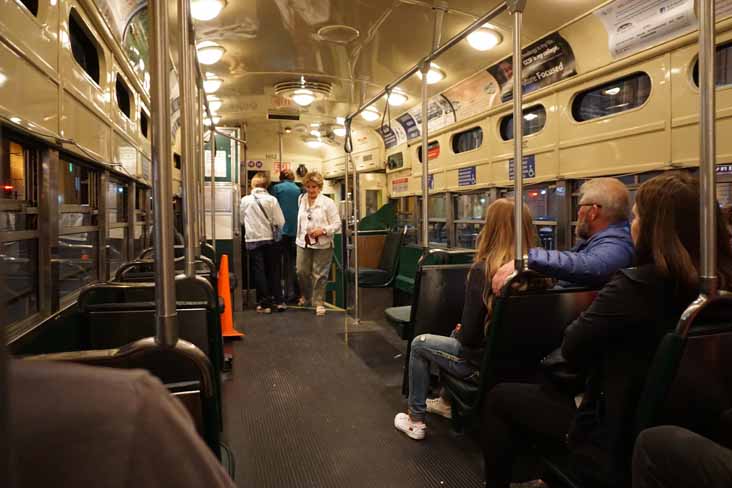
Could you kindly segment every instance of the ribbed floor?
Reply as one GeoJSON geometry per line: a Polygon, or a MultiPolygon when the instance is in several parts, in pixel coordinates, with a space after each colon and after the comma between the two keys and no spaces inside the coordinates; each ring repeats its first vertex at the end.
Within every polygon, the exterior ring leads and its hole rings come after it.
{"type": "Polygon", "coordinates": [[[310,312],[292,310],[285,313],[266,316],[247,312],[236,318],[239,328],[247,333],[243,340],[233,343],[234,371],[232,378],[223,385],[225,439],[236,459],[236,482],[239,487],[257,488],[292,487],[399,487],[483,487],[479,449],[469,437],[450,435],[448,420],[428,417],[430,431],[425,441],[415,442],[393,429],[393,417],[399,411],[404,411],[406,402],[401,396],[402,343],[392,331],[372,323],[365,323],[345,335],[344,313],[329,312],[325,318],[317,318],[310,312]]]}

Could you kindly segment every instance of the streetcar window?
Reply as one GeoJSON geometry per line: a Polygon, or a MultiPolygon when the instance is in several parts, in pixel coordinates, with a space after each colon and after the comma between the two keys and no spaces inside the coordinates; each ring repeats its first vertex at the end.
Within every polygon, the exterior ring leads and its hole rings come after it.
{"type": "Polygon", "coordinates": [[[452,149],[455,154],[477,149],[482,145],[483,139],[483,131],[481,127],[475,127],[456,134],[452,137],[452,149]]]}
{"type": "Polygon", "coordinates": [[[649,98],[651,89],[651,79],[646,73],[635,73],[578,93],[572,103],[572,114],[575,120],[580,122],[623,112],[640,106],[649,98]]]}
{"type": "Polygon", "coordinates": [[[131,97],[130,90],[125,82],[119,74],[117,74],[115,86],[116,90],[116,96],[117,104],[119,108],[125,115],[128,119],[131,118],[131,97]]]}
{"type": "MultiPolygon", "coordinates": [[[[546,121],[546,111],[544,105],[536,105],[523,110],[523,135],[525,136],[537,133],[544,128],[546,121]]],[[[499,131],[501,138],[505,141],[513,139],[514,132],[513,123],[513,114],[509,114],[501,119],[499,131]]]]}
{"type": "Polygon", "coordinates": [[[148,125],[149,121],[147,113],[143,110],[140,110],[140,128],[141,132],[144,137],[149,139],[148,134],[148,125]]]}
{"type": "Polygon", "coordinates": [[[69,34],[72,52],[73,56],[76,61],[92,79],[98,86],[100,83],[100,71],[99,50],[95,41],[83,22],[76,10],[72,8],[69,18],[69,34]]]}
{"type": "Polygon", "coordinates": [[[387,159],[387,168],[392,170],[402,168],[404,164],[403,157],[403,153],[399,152],[388,156],[387,159]]]}
{"type": "Polygon", "coordinates": [[[0,242],[0,266],[2,266],[5,279],[5,293],[0,293],[0,326],[6,326],[24,319],[38,312],[38,273],[39,269],[38,244],[38,239],[24,239],[19,240],[0,242]]]}
{"type": "Polygon", "coordinates": [[[459,248],[474,249],[477,243],[477,239],[483,225],[486,210],[490,203],[489,195],[485,192],[480,193],[460,194],[454,196],[455,233],[456,239],[455,246],[459,248]]]}
{"type": "Polygon", "coordinates": [[[182,158],[180,154],[176,153],[174,153],[174,167],[179,170],[182,168],[182,158]]]}
{"type": "Polygon", "coordinates": [[[39,6],[38,4],[38,0],[20,0],[20,3],[31,13],[35,16],[39,15],[38,14],[38,10],[39,6]]]}
{"type": "Polygon", "coordinates": [[[82,165],[75,163],[61,160],[60,175],[59,203],[62,205],[72,205],[85,206],[93,208],[97,207],[96,189],[96,184],[98,180],[98,174],[92,170],[82,165]]]}
{"type": "MultiPolygon", "coordinates": [[[[439,157],[440,151],[440,146],[438,141],[431,141],[428,145],[428,152],[429,160],[435,159],[435,158],[439,157]]],[[[422,161],[422,147],[423,146],[419,145],[417,151],[418,159],[421,164],[422,161]]]]}
{"type": "MultiPolygon", "coordinates": [[[[732,85],[732,42],[731,42],[717,46],[715,54],[715,83],[717,87],[720,87],[732,85]]],[[[699,64],[697,59],[694,64],[692,75],[694,84],[695,86],[699,87],[699,64]]]]}
{"type": "Polygon", "coordinates": [[[92,232],[66,233],[59,235],[58,239],[52,247],[52,264],[55,268],[53,273],[54,279],[54,286],[57,295],[60,299],[96,280],[98,276],[97,231],[92,232]]]}
{"type": "Polygon", "coordinates": [[[128,186],[120,182],[111,180],[108,185],[106,202],[107,206],[108,220],[109,224],[119,223],[128,221],[127,215],[128,191],[128,186]]]}
{"type": "Polygon", "coordinates": [[[446,194],[430,195],[428,202],[429,212],[428,232],[430,244],[441,246],[448,246],[447,209],[447,201],[446,194]]]}
{"type": "Polygon", "coordinates": [[[37,183],[38,159],[36,151],[4,138],[0,150],[0,183],[2,190],[0,194],[0,199],[23,201],[35,206],[37,199],[37,183]]]}
{"type": "Polygon", "coordinates": [[[115,179],[110,179],[108,183],[106,199],[107,223],[107,258],[109,265],[110,276],[114,274],[119,267],[128,260],[128,235],[129,230],[128,221],[128,206],[129,186],[115,179]]]}

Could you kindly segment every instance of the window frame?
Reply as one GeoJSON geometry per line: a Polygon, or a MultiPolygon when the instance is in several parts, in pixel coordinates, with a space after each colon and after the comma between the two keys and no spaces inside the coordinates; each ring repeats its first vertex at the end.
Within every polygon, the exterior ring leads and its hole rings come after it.
{"type": "Polygon", "coordinates": [[[82,14],[78,11],[76,7],[72,7],[69,12],[69,15],[67,20],[68,24],[69,48],[72,59],[90,81],[94,83],[97,87],[102,88],[103,75],[105,71],[104,52],[99,42],[94,35],[93,31],[89,27],[82,14]],[[97,81],[94,77],[77,59],[73,52],[72,33],[72,27],[71,29],[72,20],[78,25],[79,29],[83,32],[86,37],[85,41],[93,47],[96,52],[96,55],[99,79],[97,81]]]}
{"type": "Polygon", "coordinates": [[[125,116],[128,120],[133,121],[133,114],[135,113],[134,98],[133,93],[125,79],[120,72],[117,72],[115,78],[115,99],[117,108],[121,114],[125,116]],[[127,110],[126,112],[120,100],[120,86],[127,97],[127,110]]]}
{"type": "MultiPolygon", "coordinates": [[[[438,139],[434,139],[428,142],[428,161],[432,161],[437,159],[441,156],[439,155],[433,158],[429,158],[429,152],[433,147],[437,147],[441,151],[441,147],[438,139]]],[[[416,152],[417,156],[417,160],[419,164],[423,164],[421,153],[422,149],[422,143],[416,145],[417,147],[416,152]]]]}
{"type": "MultiPolygon", "coordinates": [[[[692,57],[688,73],[688,80],[693,90],[699,92],[698,77],[698,62],[699,64],[698,52],[692,57]],[[697,75],[696,80],[694,78],[695,71],[697,75]]],[[[723,49],[728,48],[732,50],[732,39],[720,43],[715,46],[715,65],[716,63],[716,55],[723,49]]],[[[732,82],[722,85],[717,84],[717,80],[715,78],[715,90],[723,90],[732,88],[732,82]]]]}
{"type": "MultiPolygon", "coordinates": [[[[544,124],[535,132],[528,134],[523,134],[523,138],[533,137],[536,136],[544,131],[546,127],[548,119],[548,112],[545,105],[542,103],[538,103],[522,109],[522,117],[526,116],[526,113],[535,108],[539,108],[543,109],[544,115],[544,124]]],[[[513,141],[514,137],[507,138],[509,139],[504,138],[504,123],[513,118],[513,112],[505,115],[498,120],[497,129],[498,136],[502,142],[508,142],[513,141]]],[[[526,124],[521,126],[525,128],[526,124]]]]}
{"type": "Polygon", "coordinates": [[[485,141],[485,132],[481,125],[476,125],[466,129],[455,133],[451,135],[450,140],[450,148],[453,154],[454,155],[467,153],[479,150],[483,145],[485,141]],[[461,151],[457,151],[455,145],[456,147],[457,137],[470,133],[477,130],[480,134],[480,140],[479,144],[475,147],[467,150],[461,151]]]}
{"type": "Polygon", "coordinates": [[[655,89],[652,76],[647,72],[642,70],[637,70],[594,85],[591,87],[575,92],[570,99],[568,106],[571,121],[575,124],[585,124],[597,121],[606,120],[609,118],[631,113],[642,109],[648,104],[652,97],[655,89]],[[627,79],[637,75],[641,75],[647,77],[649,81],[649,88],[648,95],[645,100],[641,104],[626,110],[584,120],[578,120],[575,115],[575,104],[579,97],[593,91],[598,91],[607,86],[627,79]]]}

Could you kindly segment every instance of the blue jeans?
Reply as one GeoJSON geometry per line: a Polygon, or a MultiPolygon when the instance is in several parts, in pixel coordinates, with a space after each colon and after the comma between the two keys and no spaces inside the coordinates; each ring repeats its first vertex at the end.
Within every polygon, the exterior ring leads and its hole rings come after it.
{"type": "Polygon", "coordinates": [[[426,402],[430,381],[430,363],[433,362],[440,368],[459,378],[465,378],[475,373],[476,369],[463,358],[462,345],[456,338],[429,334],[423,334],[414,338],[412,342],[409,363],[409,392],[408,403],[409,413],[413,420],[423,421],[426,413],[426,402]]]}

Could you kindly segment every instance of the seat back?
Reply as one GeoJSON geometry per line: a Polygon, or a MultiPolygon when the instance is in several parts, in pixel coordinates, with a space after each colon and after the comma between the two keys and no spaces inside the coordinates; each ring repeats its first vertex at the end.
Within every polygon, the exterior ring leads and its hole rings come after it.
{"type": "Polygon", "coordinates": [[[442,335],[449,335],[457,323],[461,321],[465,288],[468,273],[472,264],[456,264],[454,265],[425,265],[419,267],[415,283],[415,293],[410,320],[414,329],[413,337],[426,333],[442,335]]]}
{"type": "Polygon", "coordinates": [[[391,277],[396,273],[398,266],[399,251],[406,231],[406,227],[403,229],[388,233],[385,238],[384,244],[378,268],[388,272],[391,277]]]}

